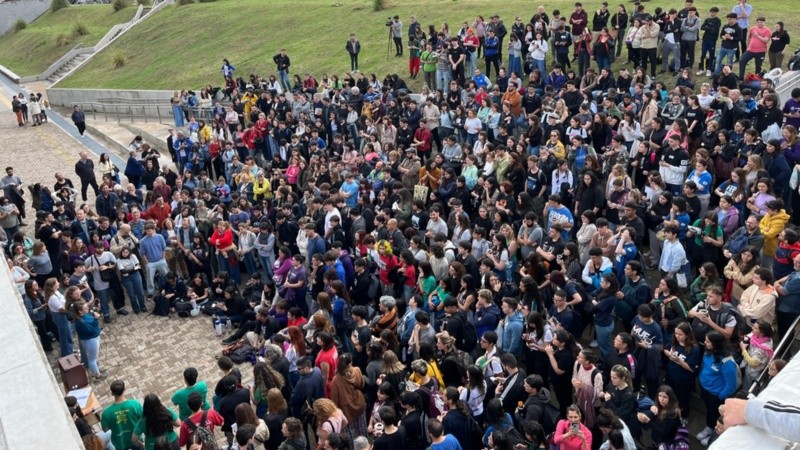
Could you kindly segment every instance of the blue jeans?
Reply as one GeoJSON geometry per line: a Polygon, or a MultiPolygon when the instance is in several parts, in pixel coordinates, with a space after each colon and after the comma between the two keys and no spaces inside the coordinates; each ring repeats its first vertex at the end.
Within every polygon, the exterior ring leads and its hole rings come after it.
{"type": "Polygon", "coordinates": [[[612,321],[610,325],[604,326],[600,326],[595,324],[596,334],[596,339],[598,343],[601,353],[603,359],[605,362],[610,354],[612,343],[612,337],[614,329],[614,322],[612,321]]]}
{"type": "Polygon", "coordinates": [[[711,70],[714,65],[716,49],[716,41],[711,41],[707,42],[704,40],[701,44],[700,63],[699,61],[698,70],[711,70]]]}
{"type": "Polygon", "coordinates": [[[265,257],[263,256],[259,256],[259,259],[264,270],[265,275],[269,279],[271,279],[273,275],[273,270],[274,256],[269,256],[265,257]]]}
{"type": "Polygon", "coordinates": [[[162,276],[166,276],[169,271],[167,263],[165,259],[161,259],[161,260],[153,262],[148,262],[146,266],[146,276],[147,290],[148,296],[154,295],[155,288],[154,284],[154,280],[156,273],[160,273],[162,276]]]}
{"type": "Polygon", "coordinates": [[[225,271],[229,274],[230,278],[235,284],[237,287],[241,282],[240,268],[237,258],[237,264],[233,265],[229,263],[227,258],[221,255],[217,255],[218,262],[220,271],[225,271]]]}
{"type": "Polygon", "coordinates": [[[529,144],[527,148],[528,155],[531,156],[537,156],[538,158],[540,151],[540,146],[536,145],[531,145],[529,144]]]}
{"type": "Polygon", "coordinates": [[[443,91],[447,89],[452,78],[451,71],[448,69],[442,69],[436,68],[436,88],[443,91]]]}
{"type": "Polygon", "coordinates": [[[471,78],[474,73],[476,66],[477,55],[477,51],[467,54],[466,58],[466,69],[467,79],[471,78]]]}
{"type": "Polygon", "coordinates": [[[250,275],[254,274],[257,270],[256,269],[256,263],[253,254],[252,250],[251,252],[247,254],[243,260],[246,269],[249,275],[250,275]]]}
{"type": "Polygon", "coordinates": [[[143,285],[140,273],[136,272],[126,277],[121,277],[121,281],[127,293],[134,311],[142,311],[146,309],[143,285]]]}
{"type": "Polygon", "coordinates": [[[739,79],[744,81],[744,74],[747,65],[750,60],[755,59],[755,73],[760,73],[762,68],[762,64],[766,53],[762,52],[761,53],[757,53],[746,51],[741,57],[739,64],[739,79]]]}
{"type": "Polygon", "coordinates": [[[80,346],[82,354],[85,358],[88,371],[93,375],[99,375],[100,371],[98,363],[100,340],[100,336],[94,337],[96,338],[85,340],[80,340],[80,346]]]}
{"type": "Polygon", "coordinates": [[[58,331],[60,348],[60,356],[63,357],[72,354],[74,350],[72,335],[73,337],[73,332],[67,313],[53,312],[52,316],[58,331]]]}
{"type": "Polygon", "coordinates": [[[288,70],[278,70],[278,80],[284,91],[285,92],[291,92],[291,82],[288,74],[288,70]]]}
{"type": "Polygon", "coordinates": [[[522,69],[521,61],[521,57],[517,56],[509,56],[508,63],[508,70],[509,74],[513,72],[519,76],[523,76],[522,69]]]}
{"type": "Polygon", "coordinates": [[[541,60],[531,59],[532,67],[532,69],[539,69],[539,70],[543,77],[547,75],[546,66],[546,58],[545,60],[541,60]]]}
{"type": "Polygon", "coordinates": [[[608,57],[596,56],[596,62],[598,67],[598,71],[604,69],[602,68],[610,69],[610,61],[608,57]]]}
{"type": "Polygon", "coordinates": [[[717,76],[721,71],[723,64],[723,59],[727,57],[727,64],[732,66],[736,50],[735,48],[732,49],[720,48],[717,54],[716,62],[714,72],[714,76],[717,76]]]}
{"type": "Polygon", "coordinates": [[[678,72],[680,69],[680,46],[678,43],[672,44],[665,41],[662,48],[662,70],[668,70],[669,62],[669,58],[670,52],[673,56],[673,67],[675,72],[678,72]]]}
{"type": "Polygon", "coordinates": [[[111,288],[105,289],[96,291],[97,296],[100,300],[101,312],[104,317],[110,314],[108,303],[108,295],[111,288]]]}

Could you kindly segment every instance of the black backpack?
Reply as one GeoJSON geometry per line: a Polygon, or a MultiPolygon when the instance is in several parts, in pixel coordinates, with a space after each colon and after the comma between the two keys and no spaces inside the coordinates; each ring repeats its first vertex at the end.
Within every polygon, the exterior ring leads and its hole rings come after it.
{"type": "Polygon", "coordinates": [[[465,352],[470,353],[476,349],[477,343],[477,333],[476,328],[473,322],[469,321],[467,317],[463,314],[459,314],[460,319],[462,323],[463,328],[462,341],[460,346],[465,352]]]}
{"type": "Polygon", "coordinates": [[[191,316],[192,306],[190,302],[185,300],[178,300],[175,304],[175,309],[178,316],[186,318],[191,316]]]}
{"type": "Polygon", "coordinates": [[[513,449],[519,444],[523,444],[527,447],[527,442],[523,436],[518,429],[514,427],[513,422],[502,430],[506,437],[509,441],[513,449]]]}

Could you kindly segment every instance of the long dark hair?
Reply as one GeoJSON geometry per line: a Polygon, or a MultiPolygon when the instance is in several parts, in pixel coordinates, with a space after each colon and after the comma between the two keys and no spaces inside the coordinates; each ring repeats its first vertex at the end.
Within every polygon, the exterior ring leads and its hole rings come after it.
{"type": "Polygon", "coordinates": [[[470,417],[471,412],[466,402],[460,399],[460,395],[458,390],[455,387],[451,386],[445,389],[445,395],[446,399],[454,403],[456,409],[460,412],[466,417],[470,417]]]}
{"type": "Polygon", "coordinates": [[[580,349],[576,343],[574,338],[567,330],[561,329],[556,332],[555,336],[558,340],[564,344],[565,348],[569,350],[573,357],[577,357],[580,351],[580,349]]]}
{"type": "Polygon", "coordinates": [[[475,365],[468,366],[467,372],[469,379],[468,384],[468,388],[476,388],[481,394],[485,394],[486,389],[486,385],[484,381],[484,377],[483,372],[481,368],[475,365]]]}
{"type": "Polygon", "coordinates": [[[161,402],[157,395],[152,393],[145,396],[143,404],[143,416],[146,420],[147,435],[156,437],[165,434],[173,430],[173,419],[170,412],[161,402]]]}
{"type": "Polygon", "coordinates": [[[727,339],[718,332],[712,331],[705,336],[710,341],[712,349],[706,349],[705,354],[713,354],[715,362],[719,362],[725,357],[730,355],[730,348],[727,339]]]}

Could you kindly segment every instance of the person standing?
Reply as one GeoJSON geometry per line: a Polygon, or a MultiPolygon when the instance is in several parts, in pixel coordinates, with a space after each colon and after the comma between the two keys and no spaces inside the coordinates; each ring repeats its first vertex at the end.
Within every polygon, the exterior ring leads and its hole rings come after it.
{"type": "Polygon", "coordinates": [[[762,68],[763,61],[772,37],[772,32],[769,28],[765,26],[765,17],[758,17],[756,27],[750,29],[747,35],[747,49],[741,57],[739,64],[739,79],[743,80],[746,67],[748,63],[751,59],[755,59],[755,73],[760,73],[762,68]]]}
{"type": "Polygon", "coordinates": [[[351,33],[349,38],[346,44],[345,48],[350,57],[351,71],[358,72],[358,55],[361,50],[361,46],[359,42],[354,33],[351,33]]]}
{"type": "Polygon", "coordinates": [[[125,398],[125,385],[123,381],[119,380],[114,380],[110,386],[110,390],[114,398],[114,403],[104,409],[101,419],[101,425],[104,431],[111,431],[111,441],[116,449],[124,449],[133,448],[132,439],[133,432],[136,425],[143,415],[142,405],[138,401],[125,398]]]}
{"type": "Polygon", "coordinates": [[[278,81],[285,92],[291,92],[291,84],[289,76],[290,59],[286,53],[286,49],[282,48],[279,53],[273,56],[273,60],[277,67],[278,77],[278,81]]]}
{"type": "Polygon", "coordinates": [[[660,26],[654,21],[652,16],[647,15],[643,24],[638,30],[635,38],[641,40],[640,51],[640,59],[643,71],[646,72],[649,62],[651,79],[655,79],[656,73],[656,64],[657,47],[660,29],[660,26]]]}
{"type": "Polygon", "coordinates": [[[715,6],[710,8],[709,13],[709,17],[705,18],[700,28],[703,32],[701,44],[701,52],[697,75],[699,76],[705,73],[709,78],[712,73],[711,71],[714,66],[716,51],[716,42],[720,33],[721,21],[717,16],[719,8],[715,6]]]}
{"type": "Polygon", "coordinates": [[[9,166],[5,168],[5,170],[7,175],[0,180],[0,186],[3,190],[4,196],[10,199],[17,207],[19,211],[20,226],[26,226],[28,225],[22,222],[26,217],[25,210],[25,201],[23,197],[23,181],[16,175],[15,175],[13,167],[9,166]]]}
{"type": "Polygon", "coordinates": [[[101,331],[99,322],[100,314],[89,310],[89,304],[80,300],[73,305],[74,326],[78,336],[80,345],[81,352],[86,361],[87,369],[92,376],[93,381],[101,381],[106,377],[101,372],[98,362],[100,347],[100,337],[101,331]]]}
{"type": "Polygon", "coordinates": [[[145,226],[145,234],[140,241],[140,252],[146,262],[146,285],[148,297],[153,297],[155,290],[154,279],[158,272],[164,277],[168,272],[168,267],[164,255],[166,248],[166,241],[162,235],[156,233],[155,225],[149,224],[145,226]]]}
{"type": "Polygon", "coordinates": [[[396,51],[395,57],[401,57],[403,53],[403,46],[402,42],[403,32],[403,24],[398,15],[395,15],[392,19],[388,24],[393,41],[395,45],[396,51]]]}
{"type": "Polygon", "coordinates": [[[74,105],[73,112],[71,118],[73,122],[77,128],[79,133],[82,138],[85,137],[84,133],[86,128],[85,121],[85,114],[78,105],[74,105]]]}
{"type": "Polygon", "coordinates": [[[783,64],[784,55],[787,47],[790,42],[790,38],[788,33],[785,29],[783,21],[777,21],[771,37],[771,41],[768,50],[768,55],[770,66],[770,70],[777,68],[781,68],[783,64]]]}
{"type": "Polygon", "coordinates": [[[775,282],[774,286],[779,295],[776,311],[778,330],[778,340],[782,339],[784,335],[786,335],[794,321],[800,314],[800,254],[793,259],[793,265],[794,271],[789,275],[775,282]]]}
{"type": "Polygon", "coordinates": [[[737,22],[737,18],[735,13],[730,13],[726,16],[727,24],[722,25],[720,32],[721,44],[717,56],[713,76],[717,77],[721,71],[723,64],[723,58],[727,58],[728,65],[732,65],[735,57],[738,52],[739,42],[743,40],[744,35],[737,22]]]}
{"type": "Polygon", "coordinates": [[[81,180],[81,194],[84,202],[88,201],[87,193],[88,187],[90,186],[94,189],[95,196],[99,196],[99,187],[97,183],[94,168],[94,162],[90,159],[87,151],[81,151],[79,160],[75,165],[75,172],[81,180]]]}
{"type": "Polygon", "coordinates": [[[738,0],[737,5],[732,8],[732,13],[736,15],[736,22],[741,30],[740,48],[741,46],[741,54],[738,45],[735,52],[735,57],[737,61],[740,59],[740,55],[745,52],[747,46],[745,38],[748,34],[749,19],[752,13],[752,5],[748,4],[746,0],[738,0]]]}
{"type": "Polygon", "coordinates": [[[681,68],[689,68],[693,67],[695,58],[695,47],[698,39],[700,26],[700,20],[697,16],[697,10],[693,5],[687,9],[688,16],[681,21],[680,34],[680,42],[681,68]]]}

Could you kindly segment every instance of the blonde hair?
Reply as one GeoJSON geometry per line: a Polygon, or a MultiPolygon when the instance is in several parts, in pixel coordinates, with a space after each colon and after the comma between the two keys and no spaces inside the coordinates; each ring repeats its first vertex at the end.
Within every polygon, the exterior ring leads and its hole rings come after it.
{"type": "Polygon", "coordinates": [[[385,255],[390,256],[392,256],[392,247],[388,240],[381,240],[377,242],[376,250],[380,250],[383,249],[385,255]]]}
{"type": "Polygon", "coordinates": [[[450,335],[447,331],[444,331],[437,334],[436,335],[437,340],[441,343],[446,345],[448,348],[449,351],[453,346],[455,342],[455,338],[450,335]]]}
{"type": "Polygon", "coordinates": [[[319,423],[323,423],[333,416],[338,408],[334,402],[329,399],[325,398],[321,398],[314,401],[313,406],[313,411],[319,423]]]}
{"type": "Polygon", "coordinates": [[[286,410],[288,407],[286,401],[278,388],[272,388],[267,391],[266,397],[268,405],[268,409],[270,413],[274,413],[286,410]]]}

